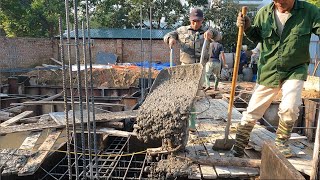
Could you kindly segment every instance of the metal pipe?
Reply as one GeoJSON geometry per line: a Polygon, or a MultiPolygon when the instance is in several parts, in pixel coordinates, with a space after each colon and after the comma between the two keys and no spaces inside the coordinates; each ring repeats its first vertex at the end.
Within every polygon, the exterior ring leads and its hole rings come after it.
{"type": "Polygon", "coordinates": [[[86,0],[86,19],[87,31],[88,51],[88,55],[90,67],[90,80],[91,78],[90,85],[90,89],[91,95],[90,93],[91,99],[92,110],[93,132],[93,141],[95,157],[95,161],[96,175],[96,179],[99,179],[98,168],[98,160],[97,156],[98,154],[97,135],[96,128],[95,109],[95,101],[93,91],[94,91],[93,82],[92,60],[91,41],[90,27],[89,14],[89,4],[88,0],[86,0]]]}
{"type": "Polygon", "coordinates": [[[76,0],[73,1],[74,15],[74,30],[75,40],[74,38],[75,47],[74,45],[75,51],[75,58],[77,66],[77,84],[79,96],[79,105],[80,119],[81,135],[82,155],[83,165],[83,170],[82,174],[85,176],[86,175],[86,171],[85,146],[84,124],[83,117],[83,112],[82,93],[82,84],[81,86],[82,81],[81,74],[80,65],[80,61],[79,42],[79,38],[78,19],[78,1],[76,0]]]}
{"type": "Polygon", "coordinates": [[[90,107],[89,100],[88,85],[88,81],[87,77],[88,73],[87,62],[87,58],[85,36],[86,38],[85,32],[85,28],[84,21],[82,21],[82,29],[83,51],[83,56],[85,69],[84,73],[85,83],[85,92],[86,104],[87,120],[87,124],[88,138],[87,143],[88,143],[89,161],[89,175],[90,179],[93,179],[93,173],[92,158],[91,143],[92,145],[91,138],[91,132],[90,113],[90,107]]]}
{"type": "Polygon", "coordinates": [[[67,99],[66,82],[66,71],[64,53],[63,39],[62,22],[62,18],[60,15],[59,19],[59,23],[60,41],[60,45],[59,43],[60,49],[60,58],[62,62],[62,66],[63,82],[63,87],[64,103],[64,107],[66,126],[67,144],[67,160],[68,164],[69,180],[72,180],[72,172],[71,163],[70,144],[70,132],[69,128],[68,111],[67,99]]]}
{"type": "MultiPolygon", "coordinates": [[[[66,19],[67,37],[67,52],[69,68],[69,80],[70,96],[71,100],[72,118],[73,137],[74,144],[77,144],[76,127],[74,105],[74,100],[73,85],[72,83],[73,79],[72,70],[71,53],[70,34],[70,27],[69,22],[70,24],[69,13],[69,0],[65,0],[65,5],[66,19]]],[[[79,179],[79,170],[78,157],[78,153],[77,146],[74,146],[73,151],[74,151],[75,161],[75,169],[76,179],[79,179]]]]}

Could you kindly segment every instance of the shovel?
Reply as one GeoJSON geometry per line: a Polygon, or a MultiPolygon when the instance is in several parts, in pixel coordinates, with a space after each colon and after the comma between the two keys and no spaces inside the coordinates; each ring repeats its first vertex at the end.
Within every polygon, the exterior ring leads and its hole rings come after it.
{"type": "MultiPolygon", "coordinates": [[[[230,124],[231,124],[232,111],[233,103],[234,99],[235,89],[237,78],[239,66],[240,57],[241,45],[242,47],[243,33],[244,29],[243,26],[240,26],[238,32],[238,36],[237,43],[235,60],[233,74],[231,89],[229,103],[228,110],[228,114],[227,125],[225,129],[225,134],[224,139],[218,139],[216,140],[214,145],[213,146],[213,150],[227,150],[231,149],[235,142],[235,140],[233,139],[229,139],[230,124]]],[[[243,7],[242,8],[242,16],[245,16],[247,12],[247,7],[245,6],[243,7]]]]}

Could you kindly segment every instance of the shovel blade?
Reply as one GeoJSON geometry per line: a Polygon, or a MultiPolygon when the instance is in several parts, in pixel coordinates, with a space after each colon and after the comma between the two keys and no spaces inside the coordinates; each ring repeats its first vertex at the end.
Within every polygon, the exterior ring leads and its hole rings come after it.
{"type": "Polygon", "coordinates": [[[235,142],[235,140],[233,139],[217,139],[215,142],[215,143],[212,148],[214,150],[230,150],[234,144],[235,142]]]}

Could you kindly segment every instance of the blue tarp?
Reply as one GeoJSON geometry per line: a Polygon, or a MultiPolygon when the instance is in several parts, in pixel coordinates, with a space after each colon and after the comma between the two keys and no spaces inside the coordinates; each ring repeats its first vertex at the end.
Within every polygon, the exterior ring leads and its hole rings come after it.
{"type": "MultiPolygon", "coordinates": [[[[153,62],[152,64],[151,62],[151,67],[157,70],[162,70],[162,69],[170,67],[170,63],[168,62],[163,63],[161,62],[153,62]]],[[[144,62],[140,62],[134,63],[135,65],[141,67],[141,66],[147,68],[149,68],[149,61],[142,61],[144,62]]],[[[172,65],[175,66],[175,64],[172,65]]]]}

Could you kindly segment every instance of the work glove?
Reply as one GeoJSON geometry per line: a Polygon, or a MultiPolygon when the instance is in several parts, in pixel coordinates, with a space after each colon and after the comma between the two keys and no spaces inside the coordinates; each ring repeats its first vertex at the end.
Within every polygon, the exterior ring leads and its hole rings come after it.
{"type": "Polygon", "coordinates": [[[245,16],[243,17],[241,12],[239,12],[237,19],[237,24],[236,22],[237,27],[243,26],[245,31],[246,30],[251,26],[251,21],[249,17],[247,16],[245,16]]]}

